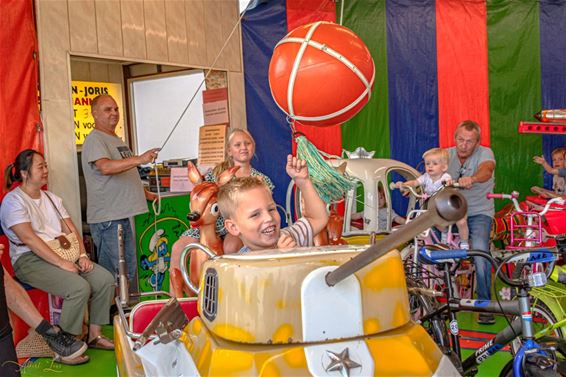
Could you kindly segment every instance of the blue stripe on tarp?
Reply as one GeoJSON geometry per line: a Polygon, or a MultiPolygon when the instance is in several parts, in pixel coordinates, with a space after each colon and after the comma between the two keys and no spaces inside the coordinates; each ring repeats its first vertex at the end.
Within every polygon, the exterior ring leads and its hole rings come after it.
{"type": "Polygon", "coordinates": [[[271,95],[268,80],[268,69],[273,49],[277,42],[287,34],[286,2],[282,0],[274,0],[262,3],[253,9],[247,11],[242,21],[242,32],[244,71],[246,102],[247,125],[256,142],[256,157],[252,162],[253,166],[268,176],[273,181],[275,188],[273,195],[277,204],[285,205],[285,193],[290,180],[285,171],[286,157],[292,151],[291,140],[291,131],[287,124],[285,115],[276,105],[271,95]]]}
{"type": "MultiPolygon", "coordinates": [[[[438,101],[437,84],[435,0],[427,0],[416,2],[412,0],[387,0],[386,5],[388,80],[391,158],[404,162],[414,167],[421,161],[423,152],[438,145],[438,101]]],[[[394,202],[394,207],[398,210],[400,204],[394,202]]]]}
{"type": "MultiPolygon", "coordinates": [[[[566,0],[540,0],[540,49],[541,71],[542,103],[543,109],[566,109],[566,0]]],[[[566,147],[566,135],[543,135],[542,142],[543,151],[547,161],[551,164],[551,153],[553,149],[560,147],[566,147]]],[[[552,183],[552,175],[545,174],[544,182],[546,187],[551,187],[552,183]]]]}

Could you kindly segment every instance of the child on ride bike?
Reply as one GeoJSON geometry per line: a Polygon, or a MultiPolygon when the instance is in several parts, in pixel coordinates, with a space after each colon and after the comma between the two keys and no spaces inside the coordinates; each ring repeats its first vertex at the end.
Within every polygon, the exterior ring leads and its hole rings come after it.
{"type": "MultiPolygon", "coordinates": [[[[423,153],[423,157],[425,164],[426,172],[414,180],[410,180],[405,182],[396,182],[393,186],[397,188],[421,186],[426,194],[430,197],[442,188],[444,184],[451,185],[453,180],[451,176],[447,173],[448,167],[449,155],[447,150],[440,148],[433,148],[423,153]]],[[[460,239],[460,247],[463,249],[469,249],[469,232],[467,224],[467,218],[465,217],[456,223],[458,228],[460,239]]],[[[442,231],[442,236],[441,243],[447,243],[447,228],[442,231]]]]}
{"type": "MultiPolygon", "coordinates": [[[[378,187],[378,201],[379,199],[378,206],[378,229],[381,233],[384,230],[388,229],[388,225],[389,220],[387,214],[387,203],[385,199],[385,194],[383,186],[380,184],[378,187]]],[[[398,215],[391,207],[391,222],[401,225],[406,223],[406,219],[398,215]]]]}
{"type": "Polygon", "coordinates": [[[566,161],[565,163],[566,155],[565,157],[566,148],[557,148],[552,151],[551,157],[552,157],[553,166],[552,167],[548,164],[543,156],[534,156],[533,159],[534,162],[543,166],[546,172],[553,175],[553,184],[552,188],[555,193],[559,195],[566,195],[566,161]]]}
{"type": "Polygon", "coordinates": [[[228,232],[234,236],[239,237],[244,245],[239,252],[243,253],[265,249],[285,249],[297,247],[313,246],[313,237],[317,234],[326,226],[328,219],[326,204],[322,201],[309,177],[306,162],[290,155],[287,159],[286,171],[301,191],[305,206],[304,212],[305,216],[301,217],[293,225],[280,230],[281,219],[271,193],[265,182],[254,177],[243,177],[235,178],[221,187],[218,194],[218,203],[220,211],[225,219],[225,226],[228,232]]]}

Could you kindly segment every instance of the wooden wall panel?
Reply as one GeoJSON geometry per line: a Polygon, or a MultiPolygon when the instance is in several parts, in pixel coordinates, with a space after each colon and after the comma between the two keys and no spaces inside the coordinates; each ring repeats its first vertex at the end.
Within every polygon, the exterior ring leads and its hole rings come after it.
{"type": "Polygon", "coordinates": [[[123,84],[123,68],[121,64],[109,64],[108,67],[108,82],[118,83],[123,84]]]}
{"type": "Polygon", "coordinates": [[[119,0],[95,0],[95,10],[97,26],[98,47],[98,51],[100,54],[112,56],[122,56],[123,52],[122,41],[122,32],[121,9],[119,0]]]}
{"type": "Polygon", "coordinates": [[[169,62],[174,63],[188,64],[189,61],[188,56],[187,31],[185,13],[185,4],[183,0],[169,0],[165,2],[167,39],[169,62]]]}
{"type": "Polygon", "coordinates": [[[228,72],[229,105],[230,109],[230,125],[242,128],[247,128],[247,122],[245,100],[245,90],[243,78],[243,73],[237,72],[228,72]]]}
{"type": "Polygon", "coordinates": [[[69,72],[70,66],[68,53],[70,46],[68,6],[65,1],[37,1],[36,6],[36,17],[38,28],[41,97],[42,103],[42,119],[44,130],[45,150],[50,172],[49,183],[49,189],[62,197],[66,208],[80,230],[80,201],[78,183],[77,159],[72,157],[76,155],[76,149],[74,139],[74,129],[69,72]]]}
{"type": "MultiPolygon", "coordinates": [[[[213,0],[209,0],[204,3],[205,28],[206,36],[206,48],[207,58],[206,62],[208,67],[212,65],[223,44],[224,40],[222,36],[222,29],[225,22],[222,18],[222,13],[221,9],[222,5],[222,1],[213,0]]],[[[218,59],[214,65],[213,69],[223,69],[226,67],[224,53],[218,59]]]]}
{"type": "Polygon", "coordinates": [[[227,44],[223,53],[225,68],[231,71],[241,71],[241,66],[240,62],[241,58],[240,45],[240,26],[238,22],[239,18],[239,6],[237,1],[221,1],[221,5],[222,19],[226,21],[222,23],[222,36],[223,44],[230,36],[230,39],[227,44]]]}
{"type": "Polygon", "coordinates": [[[128,0],[126,1],[121,1],[122,32],[123,40],[123,56],[128,58],[145,60],[146,58],[145,27],[144,14],[144,5],[143,0],[128,0]]]}
{"type": "Polygon", "coordinates": [[[81,81],[90,81],[90,65],[88,62],[82,61],[71,60],[70,64],[71,66],[71,74],[72,80],[81,81]]]}
{"type": "Polygon", "coordinates": [[[98,53],[95,4],[93,0],[74,0],[67,2],[68,8],[70,31],[69,29],[71,48],[72,51],[88,53],[98,53]]]}
{"type": "Polygon", "coordinates": [[[206,41],[206,36],[204,12],[204,2],[201,0],[187,0],[185,3],[188,42],[189,56],[189,64],[198,67],[205,67],[207,64],[206,41]]]}
{"type": "Polygon", "coordinates": [[[66,2],[42,1],[37,3],[36,7],[38,24],[49,25],[49,28],[39,29],[38,33],[40,72],[40,81],[46,85],[41,85],[42,94],[41,92],[42,99],[48,100],[55,99],[59,99],[67,93],[70,99],[70,92],[68,80],[64,80],[68,74],[68,61],[66,51],[70,50],[69,24],[68,11],[66,2]]]}
{"type": "Polygon", "coordinates": [[[43,122],[45,129],[46,158],[49,165],[49,189],[59,196],[63,199],[63,203],[78,229],[81,230],[80,194],[79,188],[77,150],[76,152],[73,116],[73,110],[70,98],[70,82],[68,82],[68,98],[56,100],[46,100],[42,101],[43,111],[43,122]]]}
{"type": "Polygon", "coordinates": [[[117,63],[96,62],[92,62],[74,59],[71,59],[70,63],[71,67],[71,79],[75,81],[98,81],[116,83],[122,84],[123,80],[123,76],[122,65],[117,63]]]}
{"type": "Polygon", "coordinates": [[[165,13],[165,5],[163,0],[145,0],[144,5],[145,33],[147,53],[148,60],[168,62],[166,22],[165,13]]]}
{"type": "Polygon", "coordinates": [[[90,76],[89,81],[102,82],[109,82],[108,64],[92,62],[93,63],[89,63],[90,72],[90,76]]]}

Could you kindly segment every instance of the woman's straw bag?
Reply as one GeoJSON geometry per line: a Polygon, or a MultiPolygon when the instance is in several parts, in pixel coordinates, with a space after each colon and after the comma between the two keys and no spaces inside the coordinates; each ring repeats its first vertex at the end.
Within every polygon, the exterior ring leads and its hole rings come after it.
{"type": "Polygon", "coordinates": [[[49,247],[57,254],[62,258],[66,260],[74,263],[79,259],[80,255],[80,250],[78,238],[74,232],[64,235],[62,235],[52,240],[46,242],[49,247]]]}
{"type": "MultiPolygon", "coordinates": [[[[70,233],[69,234],[61,235],[54,239],[46,242],[49,247],[57,254],[62,258],[66,260],[74,263],[79,259],[80,255],[80,248],[78,239],[76,234],[68,229],[70,233]]],[[[67,225],[64,220],[61,214],[55,205],[49,194],[46,193],[46,195],[58,214],[62,222],[67,225]]]]}

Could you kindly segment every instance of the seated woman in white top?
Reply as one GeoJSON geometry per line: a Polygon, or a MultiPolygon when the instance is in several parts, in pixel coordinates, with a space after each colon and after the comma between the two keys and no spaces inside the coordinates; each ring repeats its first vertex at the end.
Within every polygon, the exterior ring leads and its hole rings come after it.
{"type": "Polygon", "coordinates": [[[74,335],[81,335],[85,310],[90,302],[89,317],[89,346],[95,348],[114,349],[113,341],[101,335],[101,325],[110,323],[110,306],[115,293],[113,277],[107,270],[90,261],[78,232],[69,215],[63,206],[61,198],[50,192],[42,189],[48,182],[48,172],[47,165],[42,155],[37,151],[28,149],[20,153],[13,164],[9,165],[5,173],[5,185],[8,190],[17,182],[22,183],[6,195],[0,208],[0,218],[2,227],[10,242],[10,256],[16,277],[23,282],[63,298],[63,305],[59,326],[65,331],[74,335]],[[79,240],[80,258],[74,263],[62,258],[50,248],[47,242],[73,231],[79,240]]]}

